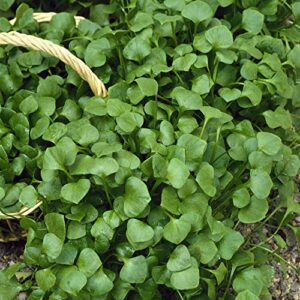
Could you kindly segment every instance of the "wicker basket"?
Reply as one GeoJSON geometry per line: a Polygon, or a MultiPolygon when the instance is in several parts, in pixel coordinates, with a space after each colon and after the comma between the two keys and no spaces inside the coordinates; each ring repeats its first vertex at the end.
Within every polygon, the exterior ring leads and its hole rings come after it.
{"type": "MultiPolygon", "coordinates": [[[[103,83],[82,60],[73,55],[70,51],[65,48],[50,41],[46,40],[30,35],[23,34],[15,31],[10,32],[4,32],[0,33],[0,45],[12,45],[27,48],[33,50],[41,51],[51,55],[59,59],[66,64],[70,66],[73,70],[77,72],[80,77],[88,83],[95,96],[100,96],[104,97],[108,94],[103,83]]],[[[35,206],[30,208],[24,207],[19,211],[14,213],[0,213],[0,219],[8,220],[11,219],[18,219],[30,214],[38,208],[42,203],[41,199],[35,206]]],[[[37,22],[49,22],[56,13],[36,13],[32,15],[37,22]]],[[[77,25],[85,18],[77,16],[75,17],[76,25],[77,25]]],[[[13,19],[9,22],[13,25],[17,19],[13,19]]]]}

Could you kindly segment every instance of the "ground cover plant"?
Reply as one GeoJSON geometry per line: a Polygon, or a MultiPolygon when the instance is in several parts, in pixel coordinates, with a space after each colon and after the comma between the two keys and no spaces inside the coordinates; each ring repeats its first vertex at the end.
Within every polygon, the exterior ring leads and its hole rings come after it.
{"type": "MultiPolygon", "coordinates": [[[[0,299],[14,299],[20,291],[27,291],[30,299],[236,299],[240,300],[271,299],[269,292],[273,271],[267,263],[270,255],[284,263],[278,252],[286,243],[279,233],[281,228],[300,211],[299,204],[294,201],[296,186],[293,180],[299,169],[300,86],[298,82],[300,63],[300,1],[218,0],[112,1],[108,3],[92,1],[53,1],[58,8],[68,11],[55,16],[50,23],[39,24],[31,17],[34,11],[47,8],[47,1],[19,5],[18,1],[6,0],[0,2],[0,31],[14,30],[39,36],[65,46],[86,62],[109,88],[108,98],[93,97],[88,87],[72,70],[48,55],[10,46],[0,47],[0,208],[3,213],[15,212],[23,206],[34,206],[39,198],[43,200],[42,216],[23,218],[20,225],[29,232],[23,260],[0,273],[0,299]],[[275,226],[271,234],[265,235],[260,229],[266,222],[275,226]],[[87,17],[76,28],[73,16],[76,12],[87,17]],[[17,23],[12,28],[7,19],[16,12],[17,23]],[[253,229],[247,236],[242,229],[250,225],[253,229]],[[261,238],[255,243],[251,238],[254,232],[261,238]],[[271,239],[278,245],[274,250],[268,243],[271,239]]],[[[299,229],[289,225],[292,231],[299,240],[299,229]]]]}

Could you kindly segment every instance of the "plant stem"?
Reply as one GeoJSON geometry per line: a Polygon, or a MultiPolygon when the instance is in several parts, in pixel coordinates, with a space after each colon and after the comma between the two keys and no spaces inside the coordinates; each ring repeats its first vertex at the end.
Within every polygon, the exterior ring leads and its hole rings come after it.
{"type": "Polygon", "coordinates": [[[174,74],[176,75],[180,82],[185,88],[186,86],[186,85],[179,74],[178,73],[177,71],[173,70],[174,74]]]}
{"type": "Polygon", "coordinates": [[[155,192],[158,187],[162,182],[161,180],[156,180],[156,181],[153,186],[150,192],[152,194],[155,192]]]}
{"type": "Polygon", "coordinates": [[[123,56],[121,52],[121,48],[119,46],[117,49],[120,63],[122,67],[122,71],[123,75],[122,73],[124,80],[126,75],[126,70],[123,56]]]}
{"type": "Polygon", "coordinates": [[[196,35],[198,30],[199,23],[195,23],[194,28],[194,35],[196,35]]]}
{"type": "Polygon", "coordinates": [[[154,128],[156,128],[157,120],[158,111],[158,107],[157,94],[155,96],[155,101],[154,116],[154,128]]]}
{"type": "Polygon", "coordinates": [[[299,271],[299,268],[298,268],[294,265],[288,261],[286,260],[281,256],[275,252],[267,248],[260,246],[256,246],[259,248],[273,255],[279,259],[280,260],[284,262],[292,268],[297,272],[299,271]]]}
{"type": "Polygon", "coordinates": [[[108,202],[111,208],[113,207],[112,202],[110,198],[109,192],[108,190],[108,186],[106,182],[104,181],[103,183],[104,189],[106,196],[108,202]]]}
{"type": "Polygon", "coordinates": [[[208,122],[208,119],[205,119],[204,122],[200,135],[201,140],[203,135],[208,122]]]}
{"type": "Polygon", "coordinates": [[[175,26],[174,22],[171,22],[172,32],[173,33],[172,38],[175,44],[176,47],[178,44],[178,43],[175,30],[175,26]]]}
{"type": "Polygon", "coordinates": [[[235,224],[234,229],[235,230],[236,230],[240,223],[240,221],[239,221],[235,224]]]}
{"type": "Polygon", "coordinates": [[[210,158],[210,162],[212,162],[214,160],[216,152],[216,148],[219,141],[221,131],[221,127],[220,125],[217,129],[216,138],[215,145],[213,146],[213,150],[210,158]]]}
{"type": "Polygon", "coordinates": [[[227,283],[224,294],[223,295],[223,299],[225,299],[225,297],[226,297],[229,290],[233,275],[234,275],[235,270],[234,266],[231,270],[230,276],[227,282],[227,283]]]}
{"type": "Polygon", "coordinates": [[[164,97],[160,95],[157,95],[157,98],[162,100],[166,102],[168,102],[169,105],[172,101],[171,100],[164,97]]]}
{"type": "MultiPolygon", "coordinates": [[[[223,202],[221,203],[215,208],[215,209],[216,214],[218,210],[223,207],[226,203],[231,197],[231,196],[234,192],[233,186],[235,185],[238,180],[240,180],[240,176],[242,175],[245,170],[247,165],[245,164],[243,164],[239,169],[234,176],[234,180],[232,181],[231,182],[223,192],[223,197],[220,198],[219,201],[223,202]]],[[[219,200],[217,199],[215,199],[215,201],[219,200]]]]}
{"type": "Polygon", "coordinates": [[[244,246],[246,246],[249,242],[251,237],[251,233],[256,231],[263,226],[264,226],[264,224],[270,220],[278,211],[281,207],[279,205],[275,210],[274,209],[270,215],[266,218],[265,218],[263,222],[262,222],[252,230],[250,234],[247,236],[247,240],[245,241],[244,246]]]}
{"type": "Polygon", "coordinates": [[[181,300],[184,300],[184,298],[181,294],[179,290],[177,290],[177,292],[181,300]]]}
{"type": "Polygon", "coordinates": [[[265,240],[254,246],[249,249],[249,250],[253,250],[268,242],[278,233],[282,226],[285,220],[288,215],[288,212],[286,212],[283,217],[274,233],[269,237],[265,240]]]}

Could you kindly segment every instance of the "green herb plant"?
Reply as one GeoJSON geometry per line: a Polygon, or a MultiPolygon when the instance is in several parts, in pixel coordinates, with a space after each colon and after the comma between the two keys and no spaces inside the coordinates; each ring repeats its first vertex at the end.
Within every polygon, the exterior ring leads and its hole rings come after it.
{"type": "MultiPolygon", "coordinates": [[[[88,87],[74,71],[48,55],[10,46],[0,47],[0,209],[5,213],[17,211],[23,206],[33,207],[39,199],[43,200],[41,217],[21,219],[21,225],[28,233],[23,262],[13,265],[0,273],[0,299],[14,299],[20,291],[28,292],[28,300],[45,299],[55,300],[66,299],[116,300],[133,299],[232,299],[243,300],[272,299],[268,290],[274,270],[267,263],[270,257],[285,262],[278,252],[286,245],[279,232],[300,208],[293,198],[297,188],[293,180],[299,169],[300,87],[299,83],[300,53],[300,2],[287,0],[164,0],[127,0],[98,4],[94,1],[79,1],[75,8],[70,0],[64,2],[67,12],[57,14],[50,23],[38,24],[32,17],[33,9],[23,3],[16,11],[17,22],[12,28],[6,17],[12,13],[18,1],[4,0],[1,4],[0,31],[14,30],[36,35],[63,45],[88,64],[109,88],[107,98],[93,97],[88,87]],[[75,12],[87,16],[76,28],[73,16],[75,12]],[[266,224],[273,225],[270,233],[263,233],[261,229],[266,224]],[[275,249],[268,243],[273,240],[275,249]],[[245,233],[248,226],[251,234],[245,233]]],[[[299,240],[299,229],[289,226],[299,240]]],[[[42,8],[47,1],[40,1],[42,8]]]]}

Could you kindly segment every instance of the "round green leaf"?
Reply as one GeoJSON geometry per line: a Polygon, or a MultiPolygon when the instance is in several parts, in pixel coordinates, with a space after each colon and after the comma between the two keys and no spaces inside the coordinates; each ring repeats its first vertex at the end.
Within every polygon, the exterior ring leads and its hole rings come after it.
{"type": "Polygon", "coordinates": [[[148,272],[148,267],[147,262],[145,257],[141,255],[135,257],[124,260],[124,264],[120,272],[120,278],[124,281],[131,283],[143,283],[146,279],[148,272]]]}
{"type": "Polygon", "coordinates": [[[273,164],[272,158],[264,153],[260,151],[253,151],[255,152],[251,152],[248,158],[248,160],[252,169],[261,169],[267,172],[267,173],[271,173],[272,168],[273,164]]]}
{"type": "Polygon", "coordinates": [[[79,271],[77,269],[75,266],[67,266],[69,267],[64,267],[59,273],[58,280],[59,278],[59,287],[64,291],[72,295],[76,296],[83,288],[86,284],[87,283],[87,279],[85,275],[79,271]]]}
{"type": "Polygon", "coordinates": [[[153,96],[157,94],[158,90],[158,84],[156,80],[149,78],[139,78],[137,79],[136,80],[137,84],[141,91],[144,96],[153,96]]]}
{"type": "Polygon", "coordinates": [[[113,238],[114,234],[114,230],[106,223],[102,217],[101,217],[97,219],[97,220],[94,224],[91,229],[91,232],[92,236],[98,238],[96,237],[104,236],[108,238],[110,240],[113,238]]]}
{"type": "Polygon", "coordinates": [[[176,192],[172,187],[167,187],[163,189],[161,197],[161,207],[170,212],[173,214],[178,215],[180,214],[180,202],[176,192]]]}
{"type": "Polygon", "coordinates": [[[216,277],[218,285],[219,285],[223,282],[228,271],[226,267],[223,262],[222,262],[217,269],[213,270],[209,270],[210,273],[214,274],[215,278],[216,277]]]}
{"type": "Polygon", "coordinates": [[[20,110],[26,115],[28,115],[34,112],[38,109],[38,103],[34,96],[29,96],[22,101],[19,106],[20,110]]]}
{"type": "Polygon", "coordinates": [[[256,197],[260,199],[264,199],[268,197],[273,186],[273,183],[268,173],[265,171],[261,169],[255,169],[250,171],[250,188],[256,197]]]}
{"type": "Polygon", "coordinates": [[[116,120],[119,127],[126,133],[130,133],[136,129],[138,127],[140,127],[141,122],[139,121],[143,121],[143,119],[139,114],[131,112],[124,112],[124,113],[119,116],[118,116],[116,120]]]}
{"type": "Polygon", "coordinates": [[[219,244],[219,252],[221,257],[226,260],[230,260],[240,247],[243,244],[244,240],[243,236],[240,233],[229,228],[226,228],[225,234],[219,244]]]}
{"type": "Polygon", "coordinates": [[[186,238],[189,233],[191,229],[191,224],[185,221],[181,218],[179,219],[171,219],[166,225],[164,228],[163,233],[163,237],[170,242],[174,244],[179,244],[186,238]]]}
{"type": "Polygon", "coordinates": [[[44,133],[42,137],[44,140],[53,142],[55,145],[59,140],[59,139],[67,133],[67,128],[65,124],[58,122],[54,122],[56,123],[51,124],[48,128],[44,133]]]}
{"type": "Polygon", "coordinates": [[[167,171],[167,178],[173,187],[178,189],[182,187],[184,185],[190,174],[188,168],[182,161],[177,158],[173,158],[170,162],[167,171]]]}
{"type": "Polygon", "coordinates": [[[199,110],[202,105],[202,100],[201,96],[197,93],[186,89],[182,87],[175,87],[173,90],[171,95],[175,98],[180,107],[184,110],[199,110]]]}
{"type": "Polygon", "coordinates": [[[223,49],[231,47],[233,43],[233,37],[231,32],[226,26],[222,25],[218,25],[216,26],[211,28],[205,32],[205,36],[208,42],[211,44],[213,48],[218,49],[220,48],[223,49]]]}
{"type": "Polygon", "coordinates": [[[214,169],[209,163],[205,162],[203,162],[197,175],[196,180],[199,185],[202,189],[208,196],[213,197],[216,193],[217,192],[216,188],[214,184],[214,169]]]}
{"type": "Polygon", "coordinates": [[[99,116],[103,116],[107,114],[106,103],[106,101],[100,97],[93,97],[91,98],[90,98],[84,108],[84,111],[91,114],[99,116]]]}
{"type": "Polygon", "coordinates": [[[185,54],[187,55],[178,58],[173,61],[173,64],[174,70],[179,71],[185,71],[185,72],[189,71],[189,70],[195,62],[196,62],[197,58],[196,54],[192,53],[188,54],[185,54]]]}
{"type": "Polygon", "coordinates": [[[113,230],[121,225],[121,220],[117,213],[115,211],[111,210],[104,212],[102,217],[106,224],[108,224],[113,230]]]}
{"type": "Polygon", "coordinates": [[[125,47],[123,51],[124,57],[130,60],[135,60],[133,61],[141,62],[144,57],[148,56],[151,52],[151,48],[148,42],[144,40],[140,37],[136,37],[132,39],[131,39],[127,45],[125,47]]]}
{"type": "Polygon", "coordinates": [[[77,261],[77,264],[79,271],[86,275],[88,277],[92,276],[99,268],[102,264],[102,263],[98,255],[93,249],[89,248],[86,248],[81,251],[77,261]]]}
{"type": "Polygon", "coordinates": [[[212,80],[207,74],[204,74],[197,77],[193,80],[192,91],[197,93],[200,95],[204,95],[209,93],[213,85],[213,81],[212,80]]]}
{"type": "Polygon", "coordinates": [[[63,186],[61,190],[61,195],[65,201],[70,202],[77,204],[85,197],[89,190],[91,185],[89,180],[87,179],[79,179],[78,181],[73,183],[69,183],[63,186]]]}
{"type": "Polygon", "coordinates": [[[91,67],[100,67],[104,65],[106,61],[106,57],[104,51],[110,48],[110,44],[107,38],[102,38],[98,40],[93,40],[87,47],[84,56],[84,58],[87,64],[91,67]]]}
{"type": "Polygon", "coordinates": [[[292,119],[290,114],[289,111],[288,111],[281,107],[279,107],[274,111],[269,110],[264,112],[263,114],[266,120],[267,125],[272,129],[280,127],[284,129],[288,129],[291,128],[292,124],[292,119]]]}
{"type": "Polygon", "coordinates": [[[119,168],[119,166],[116,160],[110,157],[96,158],[91,157],[86,155],[78,155],[75,162],[70,169],[70,174],[73,175],[84,175],[91,174],[96,175],[100,177],[104,177],[117,172],[119,168]]]}
{"type": "Polygon", "coordinates": [[[191,258],[191,263],[193,264],[189,268],[182,271],[172,273],[170,280],[171,283],[174,288],[178,290],[188,290],[192,289],[197,288],[199,284],[200,278],[199,270],[197,261],[193,258],[191,258]]]}
{"type": "Polygon", "coordinates": [[[219,90],[219,94],[226,102],[230,102],[236,100],[241,96],[241,92],[240,90],[235,88],[231,89],[227,88],[223,88],[219,90]]]}
{"type": "Polygon", "coordinates": [[[182,11],[182,16],[192,21],[197,24],[205,20],[209,19],[213,17],[213,12],[210,6],[205,2],[198,0],[191,2],[184,7],[182,11]]]}
{"type": "Polygon", "coordinates": [[[76,145],[71,139],[67,137],[63,137],[63,138],[59,140],[59,141],[55,147],[47,148],[44,155],[43,166],[44,169],[49,170],[61,170],[65,171],[65,166],[69,166],[73,164],[76,158],[76,156],[78,149],[76,145]]]}
{"type": "Polygon", "coordinates": [[[247,9],[243,11],[242,25],[245,30],[249,32],[254,34],[258,34],[262,29],[264,22],[264,15],[258,11],[254,9],[250,8],[247,9]]]}
{"type": "Polygon", "coordinates": [[[250,291],[249,290],[245,290],[241,292],[240,292],[235,299],[236,300],[258,300],[261,299],[250,291]]]}
{"type": "Polygon", "coordinates": [[[104,271],[100,269],[90,278],[88,280],[87,285],[87,289],[92,296],[101,296],[106,294],[112,290],[114,286],[114,284],[110,277],[106,275],[104,271]]]}
{"type": "Polygon", "coordinates": [[[175,249],[171,254],[169,259],[167,263],[167,269],[173,272],[176,272],[184,270],[190,267],[191,265],[191,257],[187,247],[183,245],[180,245],[175,248],[175,249]]]}
{"type": "Polygon", "coordinates": [[[151,199],[148,189],[146,185],[143,181],[136,177],[130,177],[126,182],[125,186],[124,205],[124,210],[125,214],[129,217],[135,217],[142,213],[147,206],[151,199]]]}
{"type": "Polygon", "coordinates": [[[118,99],[113,98],[109,98],[106,103],[107,107],[107,111],[110,116],[116,117],[121,115],[126,112],[128,112],[132,109],[131,105],[118,99]]]}
{"type": "Polygon", "coordinates": [[[174,133],[174,129],[172,123],[169,122],[165,120],[163,120],[160,125],[160,139],[164,145],[168,146],[173,144],[175,141],[174,133]]]}
{"type": "Polygon", "coordinates": [[[152,228],[153,227],[151,227],[145,223],[136,219],[130,219],[127,224],[127,227],[126,236],[128,240],[133,246],[135,248],[139,250],[143,249],[149,246],[149,242],[151,243],[154,236],[154,232],[152,228]]]}
{"type": "Polygon", "coordinates": [[[56,213],[47,213],[49,214],[45,215],[45,224],[49,233],[53,233],[63,241],[64,241],[66,233],[66,229],[64,217],[62,214],[56,213]]]}
{"type": "Polygon", "coordinates": [[[130,22],[130,29],[134,32],[138,32],[147,27],[154,23],[153,22],[151,14],[146,13],[144,12],[138,11],[136,15],[134,17],[130,22]]]}
{"type": "Polygon", "coordinates": [[[184,133],[191,133],[199,127],[199,126],[196,119],[193,117],[189,115],[183,115],[178,121],[177,128],[184,133]]]}
{"type": "MultiPolygon", "coordinates": [[[[61,115],[68,119],[69,121],[73,121],[77,120],[81,117],[82,113],[80,108],[78,104],[74,101],[70,99],[66,99],[65,103],[61,112],[61,115]]],[[[93,101],[92,98],[88,101],[88,105],[90,101],[93,101]]]]}
{"type": "Polygon", "coordinates": [[[200,108],[200,110],[205,117],[206,120],[214,119],[214,118],[219,120],[223,123],[225,123],[229,122],[233,119],[232,116],[229,115],[223,112],[216,108],[208,106],[204,106],[200,108]]]}
{"type": "Polygon", "coordinates": [[[214,259],[214,258],[218,252],[218,249],[216,245],[213,241],[208,238],[207,234],[203,234],[199,233],[196,237],[192,239],[191,244],[189,247],[190,254],[203,264],[207,264],[214,259]]]}
{"type": "Polygon", "coordinates": [[[263,288],[263,279],[261,271],[257,268],[253,268],[251,269],[247,269],[239,273],[235,278],[233,282],[233,287],[236,292],[241,292],[245,290],[248,290],[257,296],[259,296],[263,288]]]}
{"type": "Polygon", "coordinates": [[[76,221],[73,221],[69,223],[67,231],[67,238],[71,240],[79,239],[85,236],[86,234],[86,225],[76,221]]]}
{"type": "Polygon", "coordinates": [[[89,120],[85,118],[79,120],[71,122],[67,124],[68,134],[74,141],[83,146],[88,146],[88,145],[97,141],[99,137],[99,132],[97,128],[90,124],[89,120]]]}
{"type": "Polygon", "coordinates": [[[25,206],[29,208],[33,207],[37,202],[38,196],[38,195],[34,187],[30,185],[28,186],[26,186],[22,191],[20,195],[19,201],[25,206]]]}
{"type": "Polygon", "coordinates": [[[2,0],[0,4],[0,10],[6,11],[13,5],[14,1],[15,0],[2,0]]]}
{"type": "Polygon", "coordinates": [[[46,131],[48,128],[50,124],[49,118],[45,116],[45,117],[40,118],[36,123],[34,127],[31,128],[30,135],[31,139],[35,140],[36,139],[40,138],[46,131]]]}
{"type": "Polygon", "coordinates": [[[300,49],[300,45],[298,44],[296,44],[293,48],[288,54],[288,58],[290,62],[291,61],[297,68],[300,68],[300,62],[299,57],[300,49]]]}
{"type": "Polygon", "coordinates": [[[245,81],[242,93],[242,96],[248,98],[253,105],[255,106],[259,104],[261,104],[260,103],[262,99],[262,92],[260,88],[255,84],[250,81],[245,81]]]}
{"type": "Polygon", "coordinates": [[[238,217],[241,222],[247,224],[255,223],[260,221],[265,218],[266,215],[268,211],[268,203],[266,199],[259,199],[254,196],[252,198],[251,196],[250,204],[239,211],[238,217]]]}
{"type": "Polygon", "coordinates": [[[182,134],[178,140],[177,145],[184,148],[185,149],[186,159],[189,161],[197,160],[202,158],[207,147],[207,143],[203,140],[196,136],[191,134],[182,134]]]}
{"type": "Polygon", "coordinates": [[[45,292],[52,288],[55,284],[56,280],[56,277],[50,269],[44,269],[42,270],[38,270],[35,275],[35,278],[39,287],[45,292]]]}
{"type": "Polygon", "coordinates": [[[248,59],[242,66],[240,73],[241,73],[241,76],[247,80],[255,80],[257,78],[258,68],[257,64],[256,64],[248,59]]]}
{"type": "Polygon", "coordinates": [[[245,188],[240,188],[234,192],[232,197],[234,206],[238,208],[242,208],[246,206],[250,203],[250,195],[247,189],[245,188]]]}
{"type": "Polygon", "coordinates": [[[257,134],[258,148],[266,154],[272,156],[277,154],[280,150],[282,146],[281,138],[271,133],[265,132],[260,132],[257,134]]]}
{"type": "Polygon", "coordinates": [[[60,254],[62,250],[63,245],[63,241],[54,234],[52,233],[46,233],[43,239],[43,243],[42,247],[43,251],[49,258],[53,260],[57,258],[60,254]]]}

